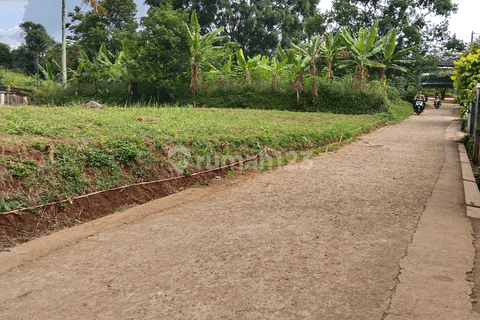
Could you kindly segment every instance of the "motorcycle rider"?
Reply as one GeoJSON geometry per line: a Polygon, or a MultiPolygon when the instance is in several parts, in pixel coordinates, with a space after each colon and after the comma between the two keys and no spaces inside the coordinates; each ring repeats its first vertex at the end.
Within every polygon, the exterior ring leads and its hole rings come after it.
{"type": "MultiPolygon", "coordinates": [[[[426,100],[425,95],[424,97],[423,93],[421,89],[418,94],[414,97],[414,101],[418,100],[416,99],[418,98],[422,99],[424,104],[423,106],[425,109],[426,100]]],[[[415,101],[413,104],[413,108],[415,111],[415,101]]]]}
{"type": "Polygon", "coordinates": [[[438,90],[435,92],[435,99],[440,99],[441,100],[442,99],[441,95],[438,90]]]}
{"type": "Polygon", "coordinates": [[[414,100],[418,99],[416,98],[421,98],[425,103],[426,101],[425,96],[423,94],[421,89],[418,94],[414,97],[414,100]]]}

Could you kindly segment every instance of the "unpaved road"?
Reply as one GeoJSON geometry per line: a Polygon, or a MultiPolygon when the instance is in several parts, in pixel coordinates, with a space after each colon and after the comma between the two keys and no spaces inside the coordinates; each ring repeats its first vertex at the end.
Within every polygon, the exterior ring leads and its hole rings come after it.
{"type": "Polygon", "coordinates": [[[444,163],[446,130],[454,118],[454,106],[445,103],[440,110],[427,109],[423,114],[365,136],[363,140],[303,164],[252,176],[235,184],[203,189],[193,189],[24,244],[0,255],[0,318],[5,319],[383,319],[397,287],[400,266],[444,163]]]}

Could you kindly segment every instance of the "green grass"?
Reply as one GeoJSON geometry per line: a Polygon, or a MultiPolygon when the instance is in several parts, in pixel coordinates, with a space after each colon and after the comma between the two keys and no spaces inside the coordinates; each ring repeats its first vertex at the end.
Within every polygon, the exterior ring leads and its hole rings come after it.
{"type": "Polygon", "coordinates": [[[327,113],[299,113],[283,111],[246,110],[242,109],[229,110],[225,109],[164,107],[160,108],[109,108],[105,110],[85,110],[78,106],[73,107],[39,108],[24,106],[17,107],[3,106],[0,110],[0,130],[2,143],[15,143],[19,137],[30,139],[42,137],[38,141],[56,140],[61,139],[76,144],[83,144],[96,141],[101,142],[121,137],[150,141],[159,140],[166,144],[186,143],[195,145],[196,143],[228,140],[234,143],[269,142],[278,147],[290,149],[296,146],[301,139],[296,139],[301,136],[307,137],[308,143],[300,142],[304,147],[313,146],[320,141],[336,139],[340,136],[340,130],[345,134],[386,117],[386,113],[353,116],[327,113]]]}
{"type": "Polygon", "coordinates": [[[285,111],[178,107],[161,107],[157,108],[135,107],[126,108],[112,107],[104,110],[92,109],[83,109],[79,106],[67,107],[43,108],[24,106],[0,106],[0,146],[23,150],[18,157],[0,155],[0,179],[5,187],[0,193],[0,211],[7,211],[26,206],[62,200],[73,196],[133,183],[158,179],[183,174],[175,171],[177,165],[181,167],[185,176],[195,172],[198,162],[204,167],[213,164],[216,156],[245,157],[258,154],[266,146],[284,154],[290,151],[310,150],[315,155],[327,145],[342,138],[342,143],[365,130],[374,128],[388,121],[399,121],[411,114],[410,103],[392,105],[390,113],[380,113],[364,115],[350,115],[326,113],[305,113],[285,111]],[[35,150],[43,155],[43,161],[32,161],[27,154],[35,150]],[[177,153],[169,156],[169,150],[183,146],[189,152],[177,153]]]}
{"type": "Polygon", "coordinates": [[[33,77],[25,75],[21,73],[17,73],[6,69],[0,66],[0,85],[15,87],[28,88],[32,89],[36,88],[36,79],[33,77]]]}

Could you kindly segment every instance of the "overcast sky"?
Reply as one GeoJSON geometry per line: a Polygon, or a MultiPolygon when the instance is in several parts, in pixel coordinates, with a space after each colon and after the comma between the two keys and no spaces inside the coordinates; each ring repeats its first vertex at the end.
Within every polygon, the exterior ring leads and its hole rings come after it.
{"type": "MultiPolygon", "coordinates": [[[[24,21],[31,21],[42,24],[46,29],[48,34],[60,42],[61,38],[61,0],[0,0],[0,42],[6,43],[15,46],[23,42],[18,25],[24,21]]],[[[480,0],[454,0],[459,6],[459,12],[450,18],[450,31],[456,34],[459,39],[470,42],[471,32],[474,31],[480,35],[480,24],[476,23],[478,15],[480,14],[480,0]]],[[[148,7],[143,4],[144,0],[134,0],[137,5],[137,17],[145,16],[148,7]]],[[[81,4],[81,0],[66,0],[66,12],[72,12],[74,7],[81,4]]],[[[331,0],[321,0],[319,9],[323,12],[331,7],[331,0]]]]}

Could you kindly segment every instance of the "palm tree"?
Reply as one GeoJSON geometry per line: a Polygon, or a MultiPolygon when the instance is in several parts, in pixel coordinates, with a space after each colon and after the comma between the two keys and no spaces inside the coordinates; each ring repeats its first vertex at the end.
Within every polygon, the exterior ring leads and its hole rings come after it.
{"type": "MultiPolygon", "coordinates": [[[[66,60],[66,47],[65,26],[66,28],[65,21],[65,0],[62,0],[62,81],[65,88],[66,86],[67,79],[66,60]]],[[[106,10],[100,5],[98,4],[96,0],[82,0],[82,5],[89,4],[93,9],[95,13],[100,14],[106,14],[106,10]]]]}
{"type": "Polygon", "coordinates": [[[185,25],[187,29],[187,37],[189,42],[191,55],[191,69],[190,74],[191,78],[190,87],[193,94],[195,94],[196,88],[196,80],[198,79],[203,87],[204,83],[201,76],[199,64],[200,61],[205,52],[209,50],[215,42],[222,41],[225,37],[217,37],[218,34],[223,31],[224,27],[221,27],[214,30],[203,35],[200,34],[201,28],[198,22],[195,9],[191,16],[190,26],[186,24],[185,25]]]}
{"type": "Polygon", "coordinates": [[[311,72],[313,79],[312,96],[314,100],[318,97],[318,92],[316,74],[316,63],[320,57],[320,53],[319,55],[321,45],[325,39],[321,40],[317,37],[313,37],[311,43],[305,43],[302,47],[292,44],[292,51],[297,54],[306,59],[311,66],[311,72]]]}
{"type": "Polygon", "coordinates": [[[354,79],[359,82],[361,91],[363,91],[365,86],[365,81],[368,75],[368,67],[372,67],[383,68],[385,65],[377,61],[370,60],[382,51],[385,46],[385,42],[380,39],[379,41],[375,41],[378,29],[378,22],[376,22],[374,26],[368,31],[361,27],[358,33],[357,39],[351,30],[345,27],[342,31],[342,41],[349,51],[353,54],[352,59],[344,61],[348,64],[355,65],[355,75],[354,79]]]}

